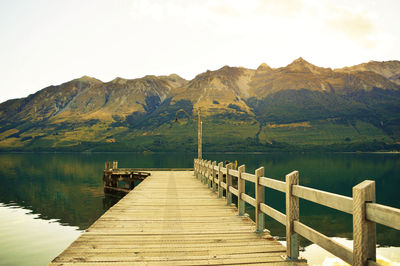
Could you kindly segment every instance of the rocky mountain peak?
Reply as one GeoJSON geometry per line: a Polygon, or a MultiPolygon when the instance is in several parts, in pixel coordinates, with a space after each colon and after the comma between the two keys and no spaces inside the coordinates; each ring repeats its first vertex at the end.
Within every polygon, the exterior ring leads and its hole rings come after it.
{"type": "Polygon", "coordinates": [[[273,69],[267,64],[265,63],[262,63],[257,69],[257,71],[269,71],[273,69]]]}

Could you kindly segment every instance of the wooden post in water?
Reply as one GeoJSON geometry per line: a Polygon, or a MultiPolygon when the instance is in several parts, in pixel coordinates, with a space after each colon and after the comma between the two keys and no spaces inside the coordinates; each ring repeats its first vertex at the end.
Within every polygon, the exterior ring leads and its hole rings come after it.
{"type": "Polygon", "coordinates": [[[256,207],[255,209],[256,229],[257,232],[263,232],[265,225],[264,217],[264,213],[260,211],[260,204],[265,202],[264,201],[264,186],[260,185],[259,182],[260,177],[264,177],[264,167],[259,167],[255,172],[256,181],[255,184],[256,207]]]}
{"type": "Polygon", "coordinates": [[[202,126],[201,115],[201,111],[199,107],[198,112],[198,158],[201,159],[202,159],[202,126]]]}
{"type": "Polygon", "coordinates": [[[376,260],[376,223],[373,222],[366,219],[366,203],[375,203],[375,181],[367,180],[353,187],[352,191],[353,195],[353,261],[352,265],[368,265],[368,260],[375,262],[376,260]]]}
{"type": "Polygon", "coordinates": [[[238,169],[238,205],[239,215],[242,216],[245,214],[245,203],[241,198],[242,193],[245,193],[245,181],[246,180],[242,179],[242,173],[245,172],[245,165],[241,165],[238,169]]]}
{"type": "Polygon", "coordinates": [[[215,168],[216,164],[216,161],[213,161],[212,164],[212,191],[215,192],[216,190],[216,172],[215,168]]]}
{"type": "Polygon", "coordinates": [[[223,179],[223,175],[221,169],[223,165],[223,163],[221,162],[219,163],[218,164],[218,196],[220,199],[223,195],[223,188],[221,187],[221,183],[223,179]]]}
{"type": "Polygon", "coordinates": [[[287,251],[287,255],[288,259],[293,260],[298,259],[299,255],[299,243],[298,234],[294,232],[294,227],[293,222],[299,219],[299,198],[292,195],[292,185],[299,185],[299,171],[294,171],[286,176],[286,233],[287,251]]]}
{"type": "Polygon", "coordinates": [[[226,196],[227,204],[229,207],[232,203],[232,193],[230,191],[230,186],[232,186],[232,177],[229,173],[229,170],[233,168],[233,165],[234,164],[230,163],[226,165],[227,172],[226,175],[226,196]]]}

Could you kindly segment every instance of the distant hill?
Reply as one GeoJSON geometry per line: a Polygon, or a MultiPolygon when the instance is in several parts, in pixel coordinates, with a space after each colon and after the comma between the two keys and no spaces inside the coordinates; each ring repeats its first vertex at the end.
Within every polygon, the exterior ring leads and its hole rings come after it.
{"type": "Polygon", "coordinates": [[[91,77],[85,76],[60,85],[47,87],[25,98],[10,100],[0,104],[0,151],[196,151],[196,112],[200,108],[203,114],[204,151],[275,151],[300,150],[361,151],[391,150],[400,148],[400,61],[378,62],[374,61],[340,69],[320,68],[299,57],[286,67],[272,68],[263,62],[257,69],[225,66],[217,70],[204,72],[189,81],[174,74],[167,76],[147,76],[136,79],[126,79],[118,78],[106,83],[91,77]],[[178,123],[174,118],[178,112],[178,123]]]}

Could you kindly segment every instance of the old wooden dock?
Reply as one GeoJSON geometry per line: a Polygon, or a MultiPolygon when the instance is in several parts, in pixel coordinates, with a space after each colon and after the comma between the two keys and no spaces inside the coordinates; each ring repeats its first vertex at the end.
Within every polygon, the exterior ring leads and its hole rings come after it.
{"type": "Polygon", "coordinates": [[[151,171],[151,175],[104,214],[61,254],[52,261],[49,265],[91,264],[158,265],[196,265],[257,264],[272,263],[280,265],[306,265],[305,261],[285,261],[286,248],[275,239],[268,232],[256,233],[255,223],[246,216],[238,216],[237,209],[233,206],[228,206],[225,199],[220,198],[194,177],[194,171],[151,171]]]}

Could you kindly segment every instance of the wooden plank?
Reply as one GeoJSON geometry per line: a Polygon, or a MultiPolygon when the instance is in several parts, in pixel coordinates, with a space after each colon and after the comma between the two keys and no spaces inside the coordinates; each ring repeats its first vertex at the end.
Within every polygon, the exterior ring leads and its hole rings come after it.
{"type": "MultiPolygon", "coordinates": [[[[108,264],[147,265],[184,265],[269,264],[280,263],[288,265],[282,257],[286,249],[266,232],[255,235],[255,224],[248,216],[236,216],[236,208],[226,205],[225,199],[216,198],[215,194],[194,177],[194,172],[183,172],[155,171],[138,186],[105,213],[91,226],[67,249],[55,259],[50,265],[108,264]]],[[[198,175],[207,175],[207,161],[195,160],[195,168],[198,175]]],[[[237,194],[237,190],[230,186],[231,192],[237,194]]],[[[293,265],[306,265],[302,262],[293,265]]],[[[221,188],[227,184],[221,183],[221,188]]]]}
{"type": "Polygon", "coordinates": [[[239,173],[238,170],[235,170],[233,169],[229,171],[230,175],[236,177],[238,177],[239,173]]]}
{"type": "Polygon", "coordinates": [[[284,193],[286,192],[286,186],[285,182],[280,181],[269,178],[264,177],[260,177],[259,182],[260,185],[273,189],[280,191],[284,193]]]}
{"type": "Polygon", "coordinates": [[[395,229],[400,230],[400,209],[395,208],[374,203],[366,203],[366,219],[372,221],[376,223],[379,223],[384,225],[395,229]]]}
{"type": "Polygon", "coordinates": [[[222,188],[226,189],[227,188],[227,184],[223,182],[220,183],[220,184],[222,188]]]}
{"type": "Polygon", "coordinates": [[[255,207],[256,205],[256,200],[252,197],[244,193],[241,194],[241,199],[246,202],[255,207]]]}
{"type": "Polygon", "coordinates": [[[338,243],[326,236],[303,224],[298,221],[294,221],[294,231],[311,241],[315,243],[334,255],[340,258],[346,262],[352,265],[352,250],[338,243]]]}
{"type": "Polygon", "coordinates": [[[230,186],[229,189],[229,191],[233,194],[237,196],[239,195],[238,190],[236,189],[232,186],[230,186]]]}
{"type": "Polygon", "coordinates": [[[286,215],[267,205],[263,203],[261,203],[260,206],[260,210],[267,215],[271,217],[277,221],[284,225],[286,225],[286,215]]]}
{"type": "Polygon", "coordinates": [[[255,175],[253,174],[251,174],[243,172],[242,175],[242,179],[243,179],[250,182],[255,183],[256,179],[255,175]]]}
{"type": "Polygon", "coordinates": [[[322,205],[338,210],[351,214],[352,214],[353,210],[352,211],[353,205],[353,198],[344,196],[319,190],[306,187],[298,185],[292,185],[292,194],[297,197],[305,199],[322,205]]]}

